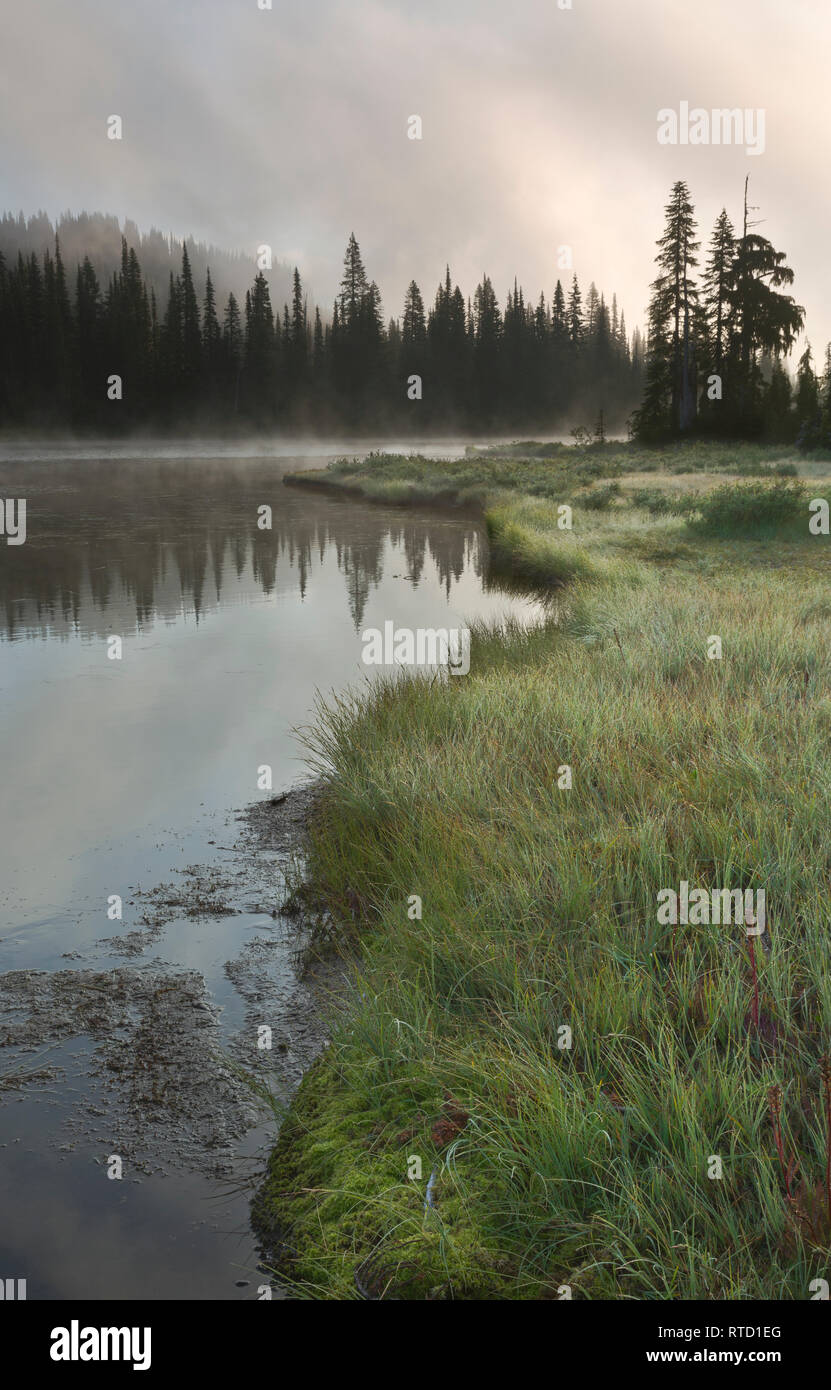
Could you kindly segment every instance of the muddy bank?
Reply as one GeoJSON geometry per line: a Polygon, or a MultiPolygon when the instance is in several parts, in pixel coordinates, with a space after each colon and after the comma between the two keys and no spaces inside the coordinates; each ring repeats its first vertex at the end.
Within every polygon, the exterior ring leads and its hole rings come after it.
{"type": "MultiPolygon", "coordinates": [[[[66,1111],[54,1131],[55,1145],[65,1154],[84,1148],[98,1164],[117,1153],[134,1180],[179,1168],[221,1177],[234,1173],[238,1143],[255,1125],[276,1122],[304,1073],[328,1041],[326,1013],[340,983],[337,965],[319,963],[310,949],[312,926],[301,895],[292,891],[307,818],[318,790],[312,783],[229,816],[232,839],[220,864],[186,866],[174,880],[146,890],[136,886],[126,906],[137,925],[98,944],[105,953],[121,959],[109,969],[87,963],[56,971],[12,970],[0,976],[0,1107],[33,1095],[66,1111]],[[201,972],[176,966],[157,953],[165,941],[186,942],[217,923],[233,933],[236,918],[257,930],[224,964],[224,975],[237,999],[232,1027],[201,972]]],[[[8,1142],[16,1143],[12,1113],[8,1142]]]]}
{"type": "Polygon", "coordinates": [[[54,1044],[83,1039],[91,1085],[64,1120],[65,1147],[69,1152],[77,1141],[89,1141],[119,1156],[136,1173],[164,1172],[168,1166],[184,1166],[221,1175],[229,1171],[235,1141],[258,1121],[255,1098],[220,1047],[217,1010],[207,996],[201,975],[157,969],[118,968],[108,971],[11,972],[0,979],[0,1007],[4,1046],[26,1050],[46,1046],[42,1080],[69,1084],[70,1062],[52,1067],[48,1060],[54,1044]]]}

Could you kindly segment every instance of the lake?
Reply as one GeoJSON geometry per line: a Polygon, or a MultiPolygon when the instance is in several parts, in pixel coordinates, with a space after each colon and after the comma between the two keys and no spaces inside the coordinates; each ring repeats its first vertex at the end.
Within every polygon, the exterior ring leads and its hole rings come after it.
{"type": "MultiPolygon", "coordinates": [[[[249,1075],[286,1100],[321,1041],[313,992],[300,971],[292,922],[276,915],[289,842],[260,836],[257,819],[242,811],[309,779],[298,730],[312,719],[316,700],[367,682],[360,632],[371,627],[457,627],[473,619],[538,621],[538,603],[488,580],[487,542],[477,518],[460,513],[390,508],[283,486],[284,472],[316,467],[356,446],[136,444],[0,448],[0,498],[26,498],[27,536],[24,545],[0,544],[0,884],[0,1278],[26,1278],[28,1298],[257,1298],[265,1282],[248,1218],[250,1195],[275,1134],[275,1119],[259,1105],[249,1075]],[[258,507],[272,507],[272,530],[257,527],[258,507]],[[113,636],[121,639],[121,659],[110,659],[113,636]],[[263,766],[271,769],[271,788],[261,786],[263,766]]],[[[453,444],[425,451],[457,455],[453,444]]]]}

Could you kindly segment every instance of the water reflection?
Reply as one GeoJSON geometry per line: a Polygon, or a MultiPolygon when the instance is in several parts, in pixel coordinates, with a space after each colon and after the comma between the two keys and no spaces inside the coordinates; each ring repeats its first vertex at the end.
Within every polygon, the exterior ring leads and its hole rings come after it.
{"type": "Polygon", "coordinates": [[[297,492],[282,485],[285,466],[270,460],[216,459],[129,463],[74,460],[0,465],[0,496],[27,498],[27,542],[21,547],[0,546],[0,633],[11,640],[24,635],[59,636],[74,633],[105,638],[113,629],[113,616],[141,631],[191,612],[197,620],[219,607],[231,578],[236,602],[258,589],[266,596],[295,587],[304,598],[312,575],[331,547],[343,578],[354,628],[363,624],[368,596],[384,581],[384,559],[390,548],[402,550],[410,585],[419,586],[428,556],[447,598],[466,571],[484,580],[485,562],[479,529],[470,517],[441,521],[434,515],[379,509],[368,526],[365,510],[349,500],[297,492]],[[271,507],[271,530],[258,526],[258,507],[271,507]]]}

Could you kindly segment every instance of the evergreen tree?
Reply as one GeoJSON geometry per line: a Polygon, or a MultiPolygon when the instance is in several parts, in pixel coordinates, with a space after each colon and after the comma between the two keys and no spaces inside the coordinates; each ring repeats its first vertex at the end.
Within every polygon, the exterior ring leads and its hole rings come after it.
{"type": "Polygon", "coordinates": [[[203,319],[202,340],[204,349],[205,361],[212,376],[215,371],[219,358],[219,352],[221,341],[221,332],[216,310],[216,298],[209,267],[206,273],[206,284],[203,308],[203,319]]]}
{"type": "Polygon", "coordinates": [[[319,307],[316,306],[313,336],[313,368],[316,379],[321,379],[324,370],[325,356],[325,342],[319,307]]]}
{"type": "MultiPolygon", "coordinates": [[[[102,304],[99,284],[89,257],[85,257],[82,265],[78,267],[76,279],[76,311],[79,391],[81,403],[93,402],[105,378],[101,333],[102,304]]],[[[79,409],[80,419],[84,416],[82,403],[79,409]]],[[[96,419],[101,412],[95,411],[91,419],[96,419]]]]}
{"type": "Polygon", "coordinates": [[[813,368],[811,345],[807,343],[798,365],[795,410],[797,429],[797,443],[801,448],[810,449],[819,447],[822,441],[822,415],[820,403],[820,385],[813,368]]]}
{"type": "Polygon", "coordinates": [[[179,277],[175,281],[171,270],[169,282],[168,300],[161,327],[160,340],[161,376],[164,406],[169,415],[180,414],[184,400],[185,364],[181,282],[179,277]]]}
{"type": "Polygon", "coordinates": [[[766,437],[773,441],[787,441],[793,439],[794,433],[792,414],[792,388],[790,379],[781,359],[774,359],[772,365],[770,379],[764,399],[764,432],[766,437]]]}
{"type": "Polygon", "coordinates": [[[339,297],[340,325],[348,339],[357,332],[369,287],[357,240],[352,232],[349,239],[344,259],[344,265],[339,297]]]}
{"type": "Polygon", "coordinates": [[[831,445],[831,342],[826,347],[821,400],[822,424],[823,439],[826,445],[831,445]]]}
{"type": "MultiPolygon", "coordinates": [[[[233,293],[229,293],[223,321],[222,339],[223,369],[228,385],[228,398],[232,403],[234,416],[238,414],[240,409],[240,380],[243,366],[244,346],[243,330],[239,306],[233,293]]],[[[247,301],[250,307],[249,295],[247,301]]]]}
{"type": "Polygon", "coordinates": [[[284,311],[283,360],[285,378],[284,386],[288,399],[284,404],[288,413],[297,421],[304,416],[307,404],[309,365],[309,350],[306,302],[298,269],[296,266],[293,273],[291,313],[286,306],[284,311]]]}
{"type": "Polygon", "coordinates": [[[274,313],[271,306],[269,285],[262,271],[258,271],[251,291],[247,292],[244,365],[242,377],[242,397],[245,411],[257,422],[264,425],[273,420],[276,409],[276,343],[274,313]]]}
{"type": "MultiPolygon", "coordinates": [[[[412,375],[420,376],[425,390],[428,384],[424,382],[427,366],[427,327],[423,299],[418,286],[414,280],[409,284],[406,294],[402,318],[399,352],[395,329],[388,334],[391,356],[401,380],[401,391],[412,375]]],[[[433,404],[428,392],[427,403],[428,411],[433,404]]]]}
{"type": "Polygon", "coordinates": [[[733,387],[738,427],[747,433],[755,428],[761,382],[758,367],[759,354],[766,352],[775,357],[790,351],[804,323],[804,309],[796,304],[791,296],[780,292],[780,287],[792,284],[795,274],[785,263],[785,253],[776,251],[770,241],[752,232],[748,223],[747,180],[745,180],[743,234],[737,245],[728,295],[728,300],[734,324],[731,341],[733,387]]]}
{"type": "Polygon", "coordinates": [[[473,307],[474,341],[473,368],[473,387],[474,403],[480,421],[490,424],[499,413],[500,343],[502,328],[502,320],[493,286],[488,276],[484,275],[474,294],[473,307]]]}
{"type": "Polygon", "coordinates": [[[556,284],[551,307],[551,330],[553,343],[563,344],[568,339],[568,326],[564,291],[559,278],[556,284]]]}
{"type": "Polygon", "coordinates": [[[187,246],[183,243],[182,252],[182,268],[179,287],[182,321],[182,359],[183,383],[189,402],[194,398],[201,371],[201,341],[200,318],[187,246]]]}
{"type": "Polygon", "coordinates": [[[698,299],[692,273],[697,264],[694,213],[686,183],[678,181],[673,187],[665,212],[666,218],[664,233],[657,243],[659,250],[655,260],[660,272],[653,283],[648,315],[649,348],[644,402],[635,417],[635,432],[645,437],[690,430],[694,422],[696,405],[693,318],[698,299]]]}
{"type": "Polygon", "coordinates": [[[591,281],[586,300],[584,315],[584,338],[590,341],[596,330],[596,324],[599,305],[599,295],[595,284],[591,281]]]}
{"type": "Polygon", "coordinates": [[[731,301],[730,294],[736,250],[734,229],[726,210],[722,209],[714,227],[708,250],[707,263],[703,278],[703,294],[707,336],[708,362],[714,373],[723,376],[730,345],[730,313],[731,301]]]}
{"type": "Polygon", "coordinates": [[[568,329],[569,339],[573,350],[578,351],[582,344],[584,333],[581,303],[582,299],[576,274],[573,277],[568,306],[568,329]]]}
{"type": "Polygon", "coordinates": [[[406,294],[402,322],[402,346],[418,354],[422,354],[426,344],[427,334],[423,300],[418,286],[415,281],[411,281],[406,294]]]}

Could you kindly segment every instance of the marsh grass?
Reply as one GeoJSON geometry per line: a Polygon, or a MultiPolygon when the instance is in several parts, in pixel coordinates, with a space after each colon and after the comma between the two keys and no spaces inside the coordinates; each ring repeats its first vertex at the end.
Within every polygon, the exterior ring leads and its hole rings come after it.
{"type": "MultiPolygon", "coordinates": [[[[690,530],[680,517],[652,517],[630,504],[576,517],[573,535],[556,531],[557,498],[510,494],[502,483],[496,498],[488,482],[488,529],[498,561],[555,594],[548,621],[532,631],[474,632],[471,674],[460,680],[387,682],[321,706],[307,738],[310,761],[328,782],[311,824],[310,878],[347,933],[361,936],[361,962],[332,1045],[305,1080],[275,1149],[266,1193],[276,1218],[290,1232],[292,1276],[327,1297],[360,1297],[355,1276],[370,1263],[377,1297],[557,1298],[566,1284],[575,1298],[808,1299],[810,1279],[829,1275],[815,1188],[828,1167],[831,869],[827,814],[831,779],[829,548],[824,538],[739,540],[690,530]],[[742,926],[660,926],[656,894],[683,879],[697,886],[766,888],[770,932],[751,957],[742,926]],[[438,1121],[450,1095],[467,1121],[446,1145],[438,1121]],[[778,1148],[799,1156],[787,1196],[778,1148]],[[707,639],[722,636],[723,660],[707,660],[707,639]],[[654,563],[648,546],[678,551],[672,562],[654,563]],[[406,1177],[410,1154],[422,1158],[422,1181],[406,1177]],[[424,1211],[426,1182],[435,1167],[434,1210],[424,1211]],[[771,1089],[779,1098],[780,1131],[771,1128],[771,1089]],[[422,920],[407,916],[412,893],[423,899],[422,920]],[[713,1155],[722,1160],[722,1179],[707,1177],[713,1155]],[[572,767],[572,789],[557,785],[564,765],[572,767]]],[[[734,515],[721,501],[703,512],[729,531],[734,515]]]]}
{"type": "Polygon", "coordinates": [[[724,484],[697,500],[696,513],[688,523],[693,530],[708,536],[775,536],[785,533],[796,535],[807,526],[809,493],[805,485],[800,480],[778,479],[774,482],[730,483],[724,484]]]}

